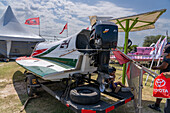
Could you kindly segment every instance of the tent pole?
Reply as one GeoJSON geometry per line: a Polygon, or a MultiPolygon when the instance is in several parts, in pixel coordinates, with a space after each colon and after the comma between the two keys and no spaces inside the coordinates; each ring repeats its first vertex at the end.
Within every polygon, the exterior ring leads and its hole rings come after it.
{"type": "Polygon", "coordinates": [[[6,43],[7,41],[7,58],[11,57],[9,56],[10,54],[11,46],[11,42],[12,44],[11,40],[7,40],[6,43]]]}
{"type": "MultiPolygon", "coordinates": [[[[126,25],[125,30],[126,28],[125,35],[125,40],[124,49],[124,53],[127,54],[127,47],[128,43],[129,29],[129,20],[127,18],[126,23],[126,25]]],[[[123,64],[123,71],[122,82],[125,86],[125,84],[126,70],[126,64],[123,64]]]]}

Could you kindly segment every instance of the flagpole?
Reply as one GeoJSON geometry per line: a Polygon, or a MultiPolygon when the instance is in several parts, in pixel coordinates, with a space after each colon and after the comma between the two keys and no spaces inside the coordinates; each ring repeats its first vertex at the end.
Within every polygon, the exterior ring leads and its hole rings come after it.
{"type": "MultiPolygon", "coordinates": [[[[149,69],[151,70],[151,69],[153,65],[153,63],[155,59],[155,55],[154,55],[149,69]]],[[[148,80],[149,74],[148,74],[145,82],[145,87],[146,85],[148,80]]]]}
{"type": "Polygon", "coordinates": [[[39,18],[39,37],[40,35],[40,16],[39,18]]]}
{"type": "MultiPolygon", "coordinates": [[[[157,64],[157,66],[158,66],[160,62],[160,58],[162,54],[163,50],[163,49],[165,46],[167,41],[167,37],[165,37],[162,41],[156,56],[157,60],[159,57],[159,60],[157,64]]],[[[152,81],[150,86],[152,86],[153,82],[153,79],[152,81]]]]}
{"type": "MultiPolygon", "coordinates": [[[[159,59],[157,63],[157,66],[159,66],[161,58],[160,56],[159,59]]],[[[150,87],[152,87],[154,80],[154,78],[152,78],[152,83],[151,81],[150,87]]],[[[155,72],[156,74],[156,69],[155,72]]],[[[155,75],[154,74],[154,76],[155,76],[155,75]]]]}
{"type": "MultiPolygon", "coordinates": [[[[152,64],[151,62],[150,68],[151,70],[154,60],[154,58],[155,60],[158,52],[158,45],[159,45],[162,38],[162,35],[156,43],[154,47],[155,49],[150,52],[151,55],[153,55],[152,64]]],[[[148,79],[149,75],[148,74],[145,82],[145,86],[146,86],[148,79]]]]}
{"type": "Polygon", "coordinates": [[[67,23],[67,38],[68,36],[68,21],[67,23]]]}

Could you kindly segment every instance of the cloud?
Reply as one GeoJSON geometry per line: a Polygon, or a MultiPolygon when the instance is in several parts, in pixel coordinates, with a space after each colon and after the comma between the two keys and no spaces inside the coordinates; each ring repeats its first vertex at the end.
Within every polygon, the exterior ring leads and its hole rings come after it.
{"type": "MultiPolygon", "coordinates": [[[[1,0],[0,5],[0,12],[2,12],[6,9],[7,5],[11,5],[12,8],[17,18],[20,22],[24,26],[28,29],[37,34],[39,33],[38,26],[29,26],[24,24],[25,20],[29,18],[38,17],[40,17],[40,22],[41,34],[54,36],[52,35],[62,36],[66,36],[66,31],[65,33],[64,31],[62,35],[59,35],[59,33],[63,28],[63,27],[67,21],[68,23],[68,29],[69,35],[71,35],[79,31],[83,28],[87,28],[90,24],[88,17],[89,16],[93,15],[104,16],[111,16],[116,18],[119,17],[127,16],[137,14],[134,10],[133,8],[126,8],[118,6],[112,2],[106,1],[101,1],[95,0],[92,2],[96,4],[81,1],[77,2],[69,0],[23,0],[5,0],[5,4],[1,0]]],[[[156,32],[161,32],[166,29],[170,26],[170,20],[166,19],[159,19],[156,25],[156,32]],[[168,25],[165,28],[164,25],[168,25]],[[168,21],[169,23],[167,24],[168,21]]],[[[142,37],[145,33],[147,36],[148,32],[155,32],[155,31],[151,30],[146,30],[144,31],[143,31],[132,33],[135,36],[142,37]]],[[[124,33],[119,33],[119,45],[122,45],[124,37],[124,33]]]]}
{"type": "MultiPolygon", "coordinates": [[[[103,1],[96,2],[96,3],[97,4],[91,5],[85,3],[68,1],[64,0],[59,0],[55,1],[51,0],[30,0],[20,1],[16,0],[10,1],[10,0],[6,2],[9,6],[10,4],[14,11],[15,9],[15,13],[19,21],[23,24],[26,19],[29,18],[40,16],[41,20],[41,24],[42,32],[48,33],[48,32],[52,35],[56,35],[57,31],[59,33],[62,29],[65,23],[69,21],[69,34],[72,34],[77,32],[81,29],[86,27],[90,25],[89,24],[88,16],[93,15],[111,16],[116,17],[125,16],[131,14],[135,14],[131,8],[124,8],[117,6],[111,2],[103,1]]],[[[37,27],[33,27],[33,32],[37,33],[38,32],[34,29],[37,27]]]]}

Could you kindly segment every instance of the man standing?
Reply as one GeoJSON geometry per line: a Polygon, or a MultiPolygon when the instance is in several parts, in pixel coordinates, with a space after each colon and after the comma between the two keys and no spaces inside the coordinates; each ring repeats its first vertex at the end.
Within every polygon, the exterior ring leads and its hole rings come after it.
{"type": "MultiPolygon", "coordinates": [[[[170,78],[170,43],[169,46],[166,48],[164,53],[168,55],[166,55],[167,61],[169,64],[167,71],[168,69],[169,71],[163,73],[166,78],[170,78]],[[168,61],[168,59],[169,59],[169,60],[168,61]]],[[[164,112],[166,113],[170,113],[170,99],[167,99],[165,105],[164,112]]],[[[170,87],[170,86],[169,85],[169,87],[170,87]]]]}
{"type": "MultiPolygon", "coordinates": [[[[165,104],[164,113],[170,113],[170,99],[167,99],[165,104]]],[[[166,78],[170,78],[170,72],[164,72],[163,74],[166,78]]]]}
{"type": "MultiPolygon", "coordinates": [[[[165,73],[170,72],[170,44],[169,44],[165,46],[165,48],[163,62],[161,65],[157,66],[153,66],[152,69],[155,70],[159,69],[160,70],[160,74],[161,73],[167,74],[165,73]]],[[[154,104],[147,106],[158,111],[161,111],[159,105],[160,107],[160,103],[162,99],[161,98],[157,98],[155,104],[154,104]]],[[[167,103],[164,110],[165,112],[166,113],[170,113],[170,99],[167,99],[167,103]]]]}

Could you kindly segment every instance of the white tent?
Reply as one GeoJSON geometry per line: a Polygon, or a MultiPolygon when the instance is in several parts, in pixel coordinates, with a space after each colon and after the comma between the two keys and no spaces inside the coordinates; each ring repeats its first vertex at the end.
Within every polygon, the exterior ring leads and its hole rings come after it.
{"type": "Polygon", "coordinates": [[[32,53],[32,49],[35,47],[36,43],[43,41],[45,41],[44,39],[39,36],[35,35],[36,34],[31,33],[23,28],[22,26],[18,21],[12,11],[11,7],[9,5],[6,11],[2,17],[1,16],[0,23],[0,57],[4,57],[8,58],[16,56],[28,56],[32,53]]]}

